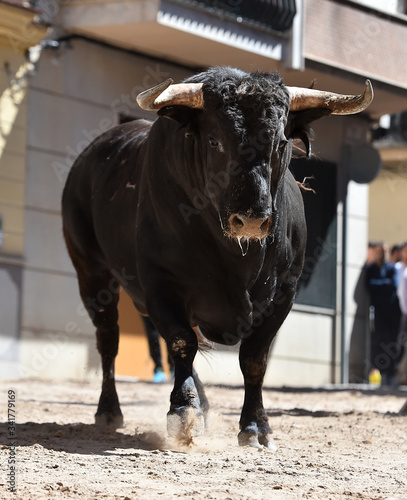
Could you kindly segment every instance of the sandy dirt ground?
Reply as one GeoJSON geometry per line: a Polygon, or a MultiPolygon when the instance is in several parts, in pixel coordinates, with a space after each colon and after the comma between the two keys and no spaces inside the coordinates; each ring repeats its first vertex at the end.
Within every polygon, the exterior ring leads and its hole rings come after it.
{"type": "Polygon", "coordinates": [[[119,382],[118,389],[126,426],[119,430],[101,429],[92,424],[99,394],[99,383],[24,381],[4,382],[1,393],[0,454],[1,464],[0,499],[16,499],[78,498],[82,500],[117,499],[164,499],[171,498],[216,499],[407,499],[407,417],[398,413],[407,398],[407,391],[392,392],[328,389],[322,390],[294,390],[264,389],[264,400],[274,432],[276,451],[237,447],[238,422],[243,394],[242,388],[208,387],[206,391],[212,406],[210,428],[205,435],[195,438],[195,444],[187,449],[167,438],[165,421],[171,384],[156,385],[140,382],[119,382]],[[9,461],[14,453],[7,422],[7,389],[13,389],[16,394],[16,493],[8,492],[10,467],[9,461]]]}

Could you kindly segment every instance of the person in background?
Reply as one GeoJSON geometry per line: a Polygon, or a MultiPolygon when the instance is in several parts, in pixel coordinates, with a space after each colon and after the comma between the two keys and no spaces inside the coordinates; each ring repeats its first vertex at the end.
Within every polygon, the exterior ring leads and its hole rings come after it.
{"type": "Polygon", "coordinates": [[[392,262],[394,264],[398,263],[401,259],[401,253],[402,245],[398,244],[396,244],[392,246],[390,250],[390,262],[392,262]]]}
{"type": "MultiPolygon", "coordinates": [[[[399,340],[406,353],[407,341],[407,241],[401,245],[400,257],[400,261],[396,263],[396,267],[398,274],[398,290],[397,290],[401,312],[400,330],[399,335],[399,340]]],[[[404,354],[404,358],[400,364],[400,370],[401,384],[407,384],[407,358],[404,354]]]]}
{"type": "MultiPolygon", "coordinates": [[[[151,382],[158,383],[162,383],[167,381],[167,377],[164,371],[162,361],[160,344],[159,340],[160,336],[157,330],[151,321],[148,316],[142,316],[148,340],[149,348],[150,355],[154,363],[154,375],[151,382]]],[[[171,376],[172,378],[174,369],[172,359],[168,353],[168,363],[170,368],[171,376]]]]}
{"type": "Polygon", "coordinates": [[[397,292],[398,284],[396,265],[385,260],[386,248],[384,243],[378,241],[369,243],[373,260],[366,268],[365,282],[370,298],[370,303],[374,308],[374,331],[372,337],[372,354],[374,366],[380,371],[382,385],[397,386],[396,367],[403,354],[403,349],[398,340],[401,314],[397,292]]]}
{"type": "Polygon", "coordinates": [[[375,262],[375,247],[376,243],[374,242],[369,242],[368,246],[366,262],[365,263],[366,266],[374,262],[375,262]]]}

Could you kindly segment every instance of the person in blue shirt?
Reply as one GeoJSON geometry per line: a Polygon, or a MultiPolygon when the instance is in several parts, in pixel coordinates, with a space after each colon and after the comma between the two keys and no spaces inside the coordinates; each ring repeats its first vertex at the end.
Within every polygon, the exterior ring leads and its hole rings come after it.
{"type": "Polygon", "coordinates": [[[398,284],[398,274],[394,264],[385,260],[385,244],[381,242],[369,242],[369,250],[373,261],[366,265],[365,281],[370,297],[370,304],[374,309],[374,332],[372,332],[372,360],[374,365],[381,373],[382,385],[397,386],[396,370],[397,366],[403,354],[403,345],[398,341],[401,313],[397,292],[398,284]]]}

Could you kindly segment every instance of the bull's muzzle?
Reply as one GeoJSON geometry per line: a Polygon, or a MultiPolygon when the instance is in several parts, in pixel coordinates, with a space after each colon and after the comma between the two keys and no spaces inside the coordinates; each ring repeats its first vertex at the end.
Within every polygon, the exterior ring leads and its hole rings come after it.
{"type": "Polygon", "coordinates": [[[229,235],[234,238],[239,239],[244,238],[248,240],[256,239],[257,240],[261,240],[269,235],[272,220],[271,216],[269,216],[262,218],[240,214],[232,214],[229,218],[229,235]]]}

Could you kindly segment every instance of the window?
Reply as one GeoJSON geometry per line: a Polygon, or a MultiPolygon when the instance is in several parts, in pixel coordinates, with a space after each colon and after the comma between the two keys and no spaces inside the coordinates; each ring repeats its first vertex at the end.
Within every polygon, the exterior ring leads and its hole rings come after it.
{"type": "Polygon", "coordinates": [[[337,183],[336,179],[337,173],[336,164],[316,160],[296,159],[291,162],[291,169],[295,178],[301,182],[306,177],[310,177],[307,183],[315,190],[315,194],[309,191],[302,191],[307,225],[307,240],[306,253],[303,272],[299,282],[296,303],[332,309],[336,309],[336,275],[337,253],[337,183]]]}

